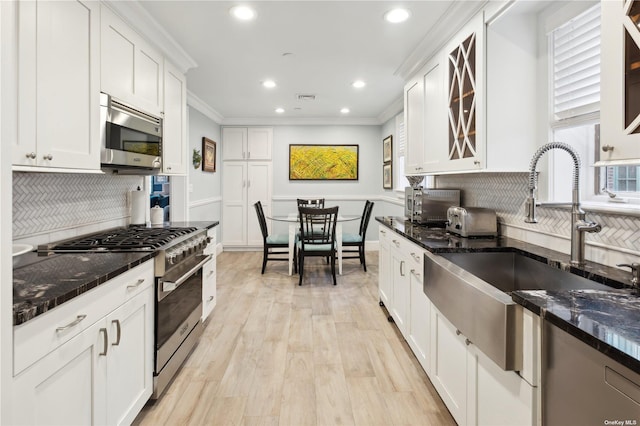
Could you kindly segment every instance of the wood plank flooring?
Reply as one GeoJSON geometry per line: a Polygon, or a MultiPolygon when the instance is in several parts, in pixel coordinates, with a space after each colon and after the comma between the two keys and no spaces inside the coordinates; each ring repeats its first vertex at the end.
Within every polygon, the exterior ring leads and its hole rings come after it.
{"type": "Polygon", "coordinates": [[[217,258],[217,305],[206,325],[202,338],[160,400],[148,403],[134,422],[140,425],[455,425],[454,421],[396,327],[387,321],[385,311],[378,306],[377,283],[377,252],[367,252],[368,273],[363,271],[357,260],[345,260],[337,286],[333,286],[329,268],[320,257],[307,260],[303,285],[299,288],[297,276],[287,276],[287,262],[268,262],[266,274],[260,275],[262,252],[224,252],[217,258]]]}

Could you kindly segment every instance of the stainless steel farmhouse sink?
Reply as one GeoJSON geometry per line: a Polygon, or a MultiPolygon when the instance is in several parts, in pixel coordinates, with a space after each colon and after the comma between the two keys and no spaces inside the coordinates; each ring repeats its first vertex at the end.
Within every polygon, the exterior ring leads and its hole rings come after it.
{"type": "Polygon", "coordinates": [[[425,255],[423,288],[425,293],[440,312],[465,336],[504,370],[520,370],[522,366],[522,307],[511,300],[509,293],[516,290],[547,290],[582,289],[611,290],[611,288],[550,266],[515,252],[485,252],[447,253],[435,254],[428,252],[425,255]]]}

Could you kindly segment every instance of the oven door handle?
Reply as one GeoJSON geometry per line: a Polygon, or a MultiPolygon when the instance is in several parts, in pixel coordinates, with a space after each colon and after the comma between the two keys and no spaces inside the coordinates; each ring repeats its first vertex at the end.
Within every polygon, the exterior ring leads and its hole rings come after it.
{"type": "Polygon", "coordinates": [[[174,290],[195,273],[199,269],[212,258],[211,254],[206,256],[206,257],[178,279],[174,281],[162,281],[162,292],[169,292],[174,290]]]}

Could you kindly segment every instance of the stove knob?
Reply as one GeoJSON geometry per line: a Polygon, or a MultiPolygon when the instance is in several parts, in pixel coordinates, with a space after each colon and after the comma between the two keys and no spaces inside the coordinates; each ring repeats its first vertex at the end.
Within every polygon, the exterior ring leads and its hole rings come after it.
{"type": "Polygon", "coordinates": [[[174,264],[176,260],[176,254],[177,254],[174,250],[170,250],[166,252],[166,258],[169,264],[174,264]]]}

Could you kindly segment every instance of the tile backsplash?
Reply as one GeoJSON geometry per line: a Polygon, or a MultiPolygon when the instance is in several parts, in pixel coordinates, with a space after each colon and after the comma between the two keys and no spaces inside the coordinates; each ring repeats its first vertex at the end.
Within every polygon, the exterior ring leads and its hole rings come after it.
{"type": "MultiPolygon", "coordinates": [[[[465,206],[476,207],[487,207],[495,209],[501,223],[514,226],[536,232],[569,237],[571,216],[569,209],[563,208],[541,208],[537,209],[538,224],[529,224],[524,222],[526,214],[524,204],[528,191],[528,173],[479,173],[475,174],[442,175],[436,177],[436,186],[440,188],[459,188],[463,190],[461,203],[465,206]]],[[[610,213],[594,212],[587,211],[587,220],[599,223],[603,227],[600,233],[586,233],[586,241],[596,243],[602,246],[640,252],[640,217],[610,213]]]]}
{"type": "Polygon", "coordinates": [[[112,222],[126,222],[130,214],[127,199],[128,191],[134,190],[143,184],[143,178],[139,176],[121,176],[82,174],[36,173],[13,172],[13,240],[29,237],[48,235],[61,231],[91,226],[98,228],[104,223],[104,229],[109,228],[112,222]]]}

